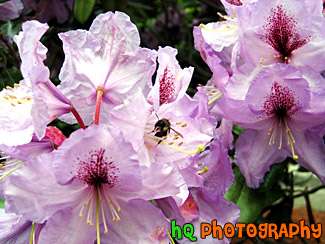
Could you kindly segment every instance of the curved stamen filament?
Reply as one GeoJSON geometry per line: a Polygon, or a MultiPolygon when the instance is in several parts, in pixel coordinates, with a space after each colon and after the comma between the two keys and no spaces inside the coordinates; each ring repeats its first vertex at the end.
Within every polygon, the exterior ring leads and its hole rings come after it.
{"type": "MultiPolygon", "coordinates": [[[[18,161],[19,163],[17,164],[11,169],[3,173],[0,173],[0,180],[1,180],[5,177],[10,174],[17,169],[22,165],[25,163],[22,161],[18,161]]],[[[1,167],[3,167],[2,165],[1,167]]]]}
{"type": "Polygon", "coordinates": [[[170,233],[169,232],[168,230],[167,233],[169,237],[172,244],[176,244],[175,243],[170,233]]]}
{"type": "MultiPolygon", "coordinates": [[[[218,99],[222,96],[222,94],[219,90],[219,95],[218,95],[209,101],[208,104],[210,104],[217,100],[218,99]]],[[[218,94],[218,93],[217,92],[217,94],[218,94]]]]}
{"type": "Polygon", "coordinates": [[[14,160],[7,161],[0,163],[1,167],[0,169],[3,168],[1,169],[11,168],[17,166],[20,162],[21,164],[21,161],[17,159],[12,159],[14,160]]]}
{"type": "Polygon", "coordinates": [[[99,192],[98,192],[100,204],[102,216],[104,227],[105,231],[104,229],[104,234],[108,234],[108,230],[106,222],[106,219],[103,206],[102,200],[100,196],[99,192]]]}
{"type": "Polygon", "coordinates": [[[99,197],[99,192],[97,187],[97,192],[96,207],[96,223],[97,239],[97,243],[100,244],[100,237],[99,222],[99,200],[100,202],[99,197]]]}
{"type": "MultiPolygon", "coordinates": [[[[282,129],[280,129],[280,144],[278,148],[279,149],[283,148],[282,147],[282,129]]],[[[280,125],[279,126],[280,128],[280,125]]]]}
{"type": "Polygon", "coordinates": [[[83,212],[82,214],[84,207],[85,207],[89,205],[89,202],[93,194],[93,192],[94,188],[92,187],[87,197],[85,202],[82,207],[79,213],[79,215],[80,219],[83,215],[83,212]]]}
{"type": "Polygon", "coordinates": [[[294,147],[293,144],[295,144],[295,141],[290,129],[289,128],[287,125],[287,124],[284,120],[284,124],[286,128],[286,132],[288,136],[288,145],[290,145],[292,153],[292,156],[294,160],[297,160],[299,158],[298,155],[296,155],[294,151],[294,147]]]}
{"type": "Polygon", "coordinates": [[[282,147],[283,134],[282,129],[283,131],[282,124],[286,127],[283,129],[285,129],[287,136],[287,145],[290,146],[292,154],[293,159],[296,160],[299,158],[298,155],[295,154],[294,148],[295,140],[291,131],[287,124],[284,120],[281,120],[277,123],[273,124],[273,125],[268,131],[268,136],[270,136],[269,143],[270,146],[276,143],[275,142],[275,141],[278,129],[279,127],[280,132],[279,145],[278,149],[281,149],[282,147]]]}
{"type": "Polygon", "coordinates": [[[111,197],[111,198],[107,195],[105,191],[103,191],[104,195],[105,198],[109,205],[110,210],[112,215],[112,221],[115,222],[115,221],[119,222],[120,220],[120,218],[118,212],[121,212],[121,208],[120,207],[115,199],[111,197]],[[117,206],[118,210],[118,211],[115,210],[114,203],[117,206]]]}
{"type": "Polygon", "coordinates": [[[32,223],[32,228],[30,238],[30,240],[29,244],[31,244],[35,243],[35,237],[34,233],[35,231],[35,222],[32,223]]]}
{"type": "Polygon", "coordinates": [[[203,150],[204,148],[204,147],[201,143],[198,148],[198,149],[192,151],[186,150],[176,147],[169,145],[169,144],[162,141],[160,140],[162,139],[157,139],[153,137],[148,137],[153,140],[154,140],[154,141],[166,146],[175,150],[189,154],[195,154],[203,150]]]}
{"type": "Polygon", "coordinates": [[[199,25],[204,29],[204,30],[212,32],[227,32],[233,30],[237,30],[238,28],[237,26],[229,25],[227,25],[227,29],[210,29],[206,27],[202,24],[199,25]]]}

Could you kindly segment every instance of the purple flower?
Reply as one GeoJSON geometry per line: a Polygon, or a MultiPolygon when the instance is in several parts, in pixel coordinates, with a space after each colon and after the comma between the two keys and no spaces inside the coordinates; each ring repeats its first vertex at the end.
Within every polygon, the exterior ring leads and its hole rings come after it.
{"type": "Polygon", "coordinates": [[[141,198],[142,180],[142,175],[135,151],[132,147],[115,128],[94,125],[84,130],[80,129],[72,134],[69,139],[65,140],[58,150],[50,154],[43,155],[29,162],[20,170],[4,180],[4,193],[8,210],[16,212],[37,223],[42,223],[47,220],[46,225],[40,234],[40,241],[47,243],[93,243],[96,239],[99,244],[102,237],[103,241],[130,243],[128,242],[137,242],[160,243],[162,237],[167,236],[168,223],[164,218],[162,213],[155,207],[141,198]],[[165,230],[162,235],[157,235],[158,230],[165,230]],[[91,228],[94,224],[97,228],[91,228]]]}
{"type": "MultiPolygon", "coordinates": [[[[121,104],[126,97],[136,91],[138,87],[144,88],[148,91],[149,83],[151,86],[151,77],[155,68],[155,60],[156,56],[155,52],[144,48],[139,48],[140,41],[137,28],[126,14],[119,12],[114,13],[108,12],[97,16],[92,25],[89,31],[84,30],[70,31],[59,35],[63,42],[63,46],[66,57],[62,68],[59,77],[61,81],[61,90],[72,102],[88,125],[92,123],[97,94],[99,89],[103,93],[102,98],[102,109],[105,113],[101,113],[100,122],[106,123],[109,112],[116,106],[121,104]]],[[[65,120],[72,123],[71,119],[65,117],[65,120]]]]}
{"type": "Polygon", "coordinates": [[[324,182],[325,178],[325,173],[322,166],[324,159],[325,148],[322,138],[314,128],[324,124],[324,105],[323,98],[325,90],[323,78],[309,67],[301,68],[301,72],[292,66],[284,64],[276,64],[258,72],[252,80],[246,79],[241,90],[232,83],[244,81],[232,79],[229,83],[227,98],[218,101],[218,106],[224,111],[223,116],[246,129],[237,141],[235,159],[245,177],[248,185],[256,188],[263,180],[264,174],[268,171],[271,164],[283,161],[286,157],[291,156],[300,164],[314,173],[324,182]]]}
{"type": "MultiPolygon", "coordinates": [[[[273,1],[261,0],[254,4],[239,8],[237,10],[239,25],[240,47],[241,47],[240,54],[244,60],[256,64],[267,65],[278,62],[290,63],[297,67],[313,64],[313,68],[318,71],[324,70],[325,48],[323,42],[325,35],[325,20],[319,11],[315,11],[315,4],[309,3],[312,1],[305,1],[289,0],[283,1],[277,0],[273,1]]],[[[321,8],[320,3],[317,7],[321,8]]]]}

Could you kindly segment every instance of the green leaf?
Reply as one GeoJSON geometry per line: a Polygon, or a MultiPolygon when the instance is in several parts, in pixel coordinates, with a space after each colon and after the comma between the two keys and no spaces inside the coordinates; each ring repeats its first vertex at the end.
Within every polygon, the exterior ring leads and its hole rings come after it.
{"type": "Polygon", "coordinates": [[[266,193],[260,192],[256,189],[249,188],[246,184],[244,176],[240,172],[239,167],[234,168],[235,179],[233,184],[230,188],[225,194],[225,198],[229,201],[236,203],[239,207],[241,211],[241,215],[238,221],[244,223],[250,223],[255,222],[260,215],[265,205],[266,193]]]}
{"type": "Polygon", "coordinates": [[[290,159],[288,159],[283,162],[278,164],[275,164],[270,167],[270,172],[267,173],[264,178],[264,182],[259,186],[260,191],[267,191],[271,190],[274,184],[275,184],[281,179],[285,176],[286,172],[287,165],[289,161],[288,160],[290,159]]]}
{"type": "Polygon", "coordinates": [[[6,200],[0,199],[0,200],[0,208],[5,208],[5,203],[4,205],[5,201],[6,200]]]}
{"type": "Polygon", "coordinates": [[[233,126],[233,131],[236,135],[240,135],[244,130],[243,128],[235,124],[233,126]]]}
{"type": "Polygon", "coordinates": [[[96,0],[75,0],[74,7],[74,15],[78,21],[82,24],[84,24],[88,19],[93,10],[96,0]]]}
{"type": "Polygon", "coordinates": [[[13,38],[21,29],[21,27],[22,23],[14,22],[10,21],[6,21],[5,23],[4,21],[4,24],[0,26],[0,28],[3,32],[3,33],[8,35],[13,38]]]}

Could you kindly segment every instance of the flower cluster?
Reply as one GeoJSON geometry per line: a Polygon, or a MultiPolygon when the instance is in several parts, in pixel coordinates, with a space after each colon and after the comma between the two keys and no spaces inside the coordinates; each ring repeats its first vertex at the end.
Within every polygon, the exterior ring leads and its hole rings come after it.
{"type": "MultiPolygon", "coordinates": [[[[0,139],[1,162],[0,166],[1,198],[5,199],[6,212],[0,211],[1,226],[0,243],[79,243],[170,243],[170,220],[177,219],[179,224],[190,222],[197,226],[200,222],[217,219],[219,225],[236,222],[240,214],[238,206],[225,200],[222,196],[235,180],[227,151],[231,140],[226,124],[216,130],[218,122],[210,113],[209,101],[204,96],[191,98],[186,93],[194,68],[181,68],[176,59],[177,50],[170,47],[160,47],[157,51],[140,47],[139,31],[126,14],[109,12],[97,16],[89,30],[76,30],[58,34],[63,43],[65,59],[59,75],[62,84],[56,86],[51,82],[49,69],[43,64],[48,49],[39,41],[49,27],[34,20],[23,24],[22,30],[14,39],[17,44],[22,62],[21,71],[24,79],[13,87],[8,87],[1,92],[0,139]],[[59,129],[48,124],[57,118],[70,124],[78,123],[80,127],[67,138],[59,129]],[[153,74],[156,80],[152,86],[153,74]]],[[[293,114],[305,101],[294,102],[293,114]]],[[[278,82],[285,95],[288,89],[278,82]]],[[[302,86],[307,84],[301,79],[302,86]]]]}
{"type": "Polygon", "coordinates": [[[209,109],[224,120],[242,126],[245,130],[238,138],[234,160],[245,177],[249,187],[258,188],[263,181],[265,173],[270,170],[270,165],[281,162],[289,156],[298,163],[318,176],[321,181],[325,184],[325,148],[323,138],[324,134],[325,110],[325,81],[322,73],[325,69],[325,20],[323,14],[323,1],[297,0],[274,1],[262,0],[238,1],[222,0],[228,15],[219,14],[223,21],[198,26],[194,30],[195,46],[213,73],[213,77],[205,87],[201,87],[199,93],[208,97],[211,104],[209,109]]]}

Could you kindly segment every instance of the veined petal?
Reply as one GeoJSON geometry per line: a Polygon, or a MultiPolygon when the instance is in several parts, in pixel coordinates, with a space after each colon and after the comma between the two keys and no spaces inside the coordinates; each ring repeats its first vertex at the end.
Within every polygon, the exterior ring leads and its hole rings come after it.
{"type": "Polygon", "coordinates": [[[84,197],[83,194],[88,194],[79,186],[74,185],[66,186],[60,186],[57,182],[52,169],[51,157],[47,154],[45,154],[24,163],[24,165],[7,177],[3,179],[3,187],[6,204],[8,210],[24,216],[25,218],[38,223],[42,223],[49,218],[57,211],[66,207],[73,206],[80,201],[80,197],[84,197]]]}
{"type": "MultiPolygon", "coordinates": [[[[114,13],[110,12],[97,16],[89,31],[71,31],[60,34],[63,44],[65,55],[65,60],[59,76],[61,80],[61,90],[73,103],[75,107],[79,112],[87,125],[92,124],[96,98],[96,91],[98,87],[103,87],[105,91],[102,98],[102,106],[100,119],[102,123],[106,123],[109,112],[116,106],[121,104],[126,97],[133,94],[137,87],[148,89],[149,80],[154,72],[155,64],[156,52],[145,48],[139,48],[139,38],[137,30],[135,26],[126,14],[118,12],[114,13]]],[[[70,118],[64,118],[65,121],[71,122],[70,118]]]]}
{"type": "Polygon", "coordinates": [[[315,174],[321,180],[324,185],[325,183],[325,172],[324,168],[325,156],[325,147],[323,139],[318,133],[313,132],[309,130],[305,130],[303,131],[298,131],[294,134],[296,142],[295,146],[296,152],[299,157],[297,160],[298,163],[315,174]]]}
{"type": "Polygon", "coordinates": [[[53,216],[47,221],[45,226],[41,232],[39,238],[39,243],[55,243],[68,244],[72,243],[85,244],[93,243],[96,239],[96,228],[92,227],[84,220],[79,217],[79,211],[77,208],[73,209],[69,208],[66,208],[53,214],[53,216]]]}
{"type": "Polygon", "coordinates": [[[125,211],[121,211],[121,221],[117,222],[113,222],[109,224],[108,234],[102,236],[102,241],[100,242],[104,244],[113,243],[137,243],[141,244],[164,243],[166,244],[169,243],[169,238],[167,232],[170,225],[166,218],[163,214],[160,209],[156,208],[153,204],[140,199],[136,199],[125,202],[121,202],[121,208],[125,211]]]}
{"type": "Polygon", "coordinates": [[[47,30],[49,28],[47,24],[43,24],[39,22],[34,20],[35,21],[30,21],[23,23],[22,30],[18,35],[13,38],[17,44],[22,62],[21,70],[23,77],[27,78],[30,72],[31,72],[31,68],[36,65],[43,65],[43,62],[46,58],[47,48],[39,41],[43,35],[47,30]]]}
{"type": "Polygon", "coordinates": [[[283,161],[287,156],[291,156],[284,150],[279,150],[277,144],[269,146],[269,142],[270,138],[267,134],[268,134],[267,130],[263,130],[257,131],[258,130],[246,129],[240,136],[237,141],[236,146],[235,162],[240,168],[241,173],[245,176],[246,182],[248,186],[254,188],[258,188],[259,184],[263,181],[265,173],[270,170],[270,165],[283,161]]]}

